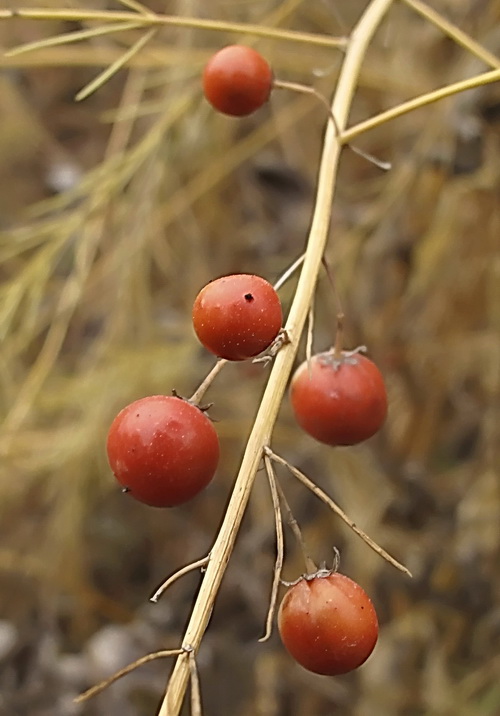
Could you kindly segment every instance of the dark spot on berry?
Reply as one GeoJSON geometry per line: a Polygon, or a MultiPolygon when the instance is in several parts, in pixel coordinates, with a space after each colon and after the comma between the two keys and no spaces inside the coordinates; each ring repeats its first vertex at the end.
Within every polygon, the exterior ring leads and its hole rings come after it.
{"type": "Polygon", "coordinates": [[[248,302],[252,302],[254,299],[253,295],[250,293],[248,293],[244,295],[245,300],[248,302]]]}

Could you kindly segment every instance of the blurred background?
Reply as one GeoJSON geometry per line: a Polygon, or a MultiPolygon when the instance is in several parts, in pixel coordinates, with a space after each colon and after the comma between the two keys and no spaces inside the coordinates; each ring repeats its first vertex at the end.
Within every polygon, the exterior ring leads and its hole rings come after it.
{"type": "MultiPolygon", "coordinates": [[[[108,428],[116,412],[133,399],[156,393],[192,394],[214,362],[196,342],[189,317],[195,294],[208,280],[229,272],[256,272],[273,282],[302,253],[311,217],[318,163],[326,120],[324,107],[314,98],[276,90],[264,108],[243,121],[216,115],[201,96],[200,71],[213,50],[238,40],[253,44],[271,61],[277,78],[309,84],[331,97],[342,55],[332,46],[186,28],[163,28],[117,73],[86,101],[74,102],[75,94],[134,44],[144,31],[131,29],[10,57],[0,54],[0,625],[0,713],[9,716],[150,716],[155,713],[172,664],[163,659],[138,670],[91,701],[75,706],[74,695],[147,652],[178,646],[200,581],[198,572],[184,577],[154,606],[147,599],[169,573],[208,552],[218,529],[269,369],[252,363],[228,365],[207,394],[222,442],[222,460],[214,483],[192,503],[172,510],[150,509],[121,494],[107,465],[104,446],[108,428]]],[[[264,472],[258,473],[250,505],[198,659],[205,715],[236,714],[243,716],[500,716],[500,203],[500,90],[493,84],[415,112],[360,137],[356,145],[393,165],[389,173],[344,149],[327,254],[345,310],[348,348],[364,343],[386,378],[390,403],[389,420],[380,435],[354,449],[333,449],[317,444],[294,425],[286,399],[273,437],[273,449],[305,472],[341,504],[351,518],[413,571],[412,581],[384,562],[284,471],[280,480],[315,561],[331,561],[334,545],[341,551],[341,570],[360,583],[374,600],[381,624],[380,640],[372,657],[358,672],[334,679],[309,674],[291,661],[276,636],[261,645],[275,557],[274,518],[264,472]]],[[[367,55],[350,119],[353,124],[416,95],[489,69],[402,2],[395,3],[367,55]]],[[[347,34],[368,4],[367,0],[148,0],[157,12],[288,28],[329,37],[347,34]]],[[[500,58],[500,1],[434,0],[432,6],[500,58]]],[[[100,21],[36,21],[18,17],[0,22],[1,48],[101,26],[100,21]]],[[[329,282],[322,275],[317,291],[314,350],[325,350],[333,341],[336,309],[329,282]]],[[[295,579],[305,568],[288,530],[284,579],[295,579]]],[[[127,10],[104,0],[66,4],[73,9],[127,10]]],[[[285,311],[294,295],[295,276],[281,290],[285,311]]],[[[61,8],[58,0],[47,0],[36,7],[61,8]]]]}

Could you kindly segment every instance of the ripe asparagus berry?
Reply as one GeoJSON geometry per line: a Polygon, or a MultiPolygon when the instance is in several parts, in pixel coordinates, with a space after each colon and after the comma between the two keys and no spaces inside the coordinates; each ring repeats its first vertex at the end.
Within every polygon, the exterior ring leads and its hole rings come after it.
{"type": "Polygon", "coordinates": [[[273,74],[270,65],[258,52],[249,47],[241,45],[231,45],[223,48],[212,56],[205,67],[203,74],[203,89],[206,98],[215,109],[224,114],[237,117],[249,115],[261,107],[268,99],[272,88],[273,74]]]}
{"type": "Polygon", "coordinates": [[[354,581],[339,573],[320,573],[303,578],[290,588],[283,598],[278,615],[278,627],[283,644],[294,659],[305,668],[315,673],[332,676],[347,673],[362,665],[373,651],[378,637],[378,620],[372,603],[365,591],[354,581]]]}
{"type": "Polygon", "coordinates": [[[125,407],[115,418],[109,430],[107,441],[107,451],[109,463],[117,480],[132,497],[151,506],[160,507],[171,507],[188,501],[206,487],[214,475],[219,459],[219,443],[217,434],[210,420],[200,408],[179,397],[156,395],[140,399],[125,407]]]}
{"type": "Polygon", "coordinates": [[[269,347],[278,334],[282,324],[282,313],[280,300],[272,285],[259,276],[244,274],[237,274],[217,279],[206,285],[199,293],[195,300],[192,315],[194,329],[201,343],[216,356],[233,361],[239,361],[254,357],[269,347]]]}
{"type": "Polygon", "coordinates": [[[296,371],[291,381],[290,398],[296,420],[303,429],[318,441],[334,446],[356,444],[367,439],[376,433],[384,423],[387,412],[387,394],[382,376],[376,365],[366,357],[359,353],[345,352],[338,358],[332,350],[313,356],[309,365],[305,361],[296,371]]]}

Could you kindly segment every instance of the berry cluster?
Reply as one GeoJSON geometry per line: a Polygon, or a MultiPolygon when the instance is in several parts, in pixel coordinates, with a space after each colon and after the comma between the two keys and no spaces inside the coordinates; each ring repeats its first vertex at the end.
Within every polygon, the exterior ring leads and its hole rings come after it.
{"type": "MultiPolygon", "coordinates": [[[[156,507],[172,507],[190,500],[208,485],[216,472],[220,451],[217,433],[204,408],[195,400],[188,400],[175,395],[147,396],[125,407],[114,419],[108,434],[107,450],[110,466],[122,488],[137,500],[156,507]]],[[[372,652],[378,636],[377,617],[371,601],[359,585],[335,571],[319,570],[298,580],[285,595],[279,611],[278,626],[284,645],[299,664],[316,673],[330,675],[346,673],[360,666],[372,652]]],[[[299,426],[318,441],[333,446],[354,445],[374,435],[384,422],[387,411],[387,399],[383,379],[375,364],[357,351],[348,352],[337,348],[315,355],[297,369],[291,381],[290,396],[292,408],[299,426]]],[[[256,275],[238,274],[218,278],[201,289],[194,302],[192,316],[194,330],[202,345],[221,360],[244,361],[269,350],[280,334],[283,320],[281,304],[276,291],[266,280],[256,275]]],[[[222,49],[211,58],[204,70],[203,86],[206,99],[221,113],[239,117],[252,113],[268,101],[274,82],[271,67],[260,54],[247,47],[234,45],[222,49]]]]}
{"type": "MultiPolygon", "coordinates": [[[[169,507],[179,505],[193,498],[207,486],[214,476],[219,461],[219,441],[214,427],[203,408],[177,396],[156,395],[142,398],[125,407],[115,418],[108,433],[107,446],[108,460],[115,476],[125,491],[138,500],[154,507],[169,507]]],[[[233,361],[240,361],[252,358],[268,348],[279,333],[282,323],[281,303],[275,290],[265,279],[254,275],[238,274],[220,278],[206,285],[195,299],[192,316],[194,329],[202,344],[217,357],[233,361]]]]}

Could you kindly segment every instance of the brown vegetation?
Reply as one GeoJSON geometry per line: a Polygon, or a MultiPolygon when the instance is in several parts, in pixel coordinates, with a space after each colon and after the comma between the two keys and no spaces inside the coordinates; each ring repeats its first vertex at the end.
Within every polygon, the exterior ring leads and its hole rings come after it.
{"type": "MultiPolygon", "coordinates": [[[[312,84],[330,98],[343,55],[337,47],[278,36],[239,35],[205,27],[164,26],[106,83],[81,103],[74,95],[143,36],[145,30],[131,29],[0,58],[0,417],[0,714],[146,716],[156,713],[170,662],[161,659],[134,672],[94,699],[75,707],[74,695],[149,651],[178,648],[200,578],[195,572],[175,584],[155,606],[147,598],[171,571],[208,553],[220,523],[270,367],[248,363],[227,365],[209,391],[224,456],[213,485],[192,503],[166,512],[137,504],[118,491],[103,452],[107,428],[119,408],[144,395],[171,391],[190,396],[214,362],[196,342],[189,317],[194,296],[209,279],[231,272],[254,271],[273,281],[302,253],[313,206],[327,112],[314,97],[276,90],[267,106],[241,122],[216,115],[201,96],[200,69],[213,50],[237,39],[255,44],[269,58],[279,79],[312,84]]],[[[316,562],[330,561],[334,544],[340,549],[343,570],[371,594],[381,621],[381,637],[372,658],[354,675],[332,679],[313,676],[293,664],[275,637],[261,645],[275,557],[274,517],[264,471],[258,473],[243,526],[198,657],[204,713],[249,716],[497,716],[500,712],[500,481],[500,219],[499,84],[492,84],[417,110],[356,137],[354,144],[393,166],[387,173],[345,148],[341,160],[327,255],[343,302],[349,347],[364,343],[386,377],[390,403],[389,420],[381,434],[362,447],[334,449],[315,443],[294,425],[286,399],[273,436],[273,449],[317,481],[367,533],[412,570],[412,581],[382,560],[280,467],[281,483],[316,562]]],[[[418,95],[500,65],[499,1],[439,0],[431,5],[490,52],[481,60],[415,11],[416,1],[395,2],[366,55],[349,126],[418,95]]],[[[154,2],[155,12],[297,30],[329,39],[347,34],[369,2],[197,0],[154,2]]],[[[6,49],[59,34],[102,27],[101,20],[46,20],[1,16],[0,46],[6,49]]],[[[313,346],[320,351],[331,345],[337,310],[327,276],[319,276],[313,346]]],[[[300,553],[289,534],[283,577],[294,580],[303,570],[300,553]]],[[[125,6],[93,0],[92,9],[133,12],[125,6]]],[[[281,290],[285,311],[293,298],[295,277],[281,290]]],[[[61,4],[48,0],[38,7],[57,9],[61,4]]]]}

